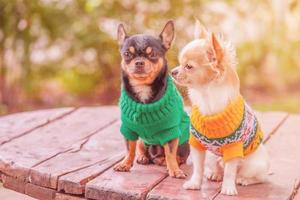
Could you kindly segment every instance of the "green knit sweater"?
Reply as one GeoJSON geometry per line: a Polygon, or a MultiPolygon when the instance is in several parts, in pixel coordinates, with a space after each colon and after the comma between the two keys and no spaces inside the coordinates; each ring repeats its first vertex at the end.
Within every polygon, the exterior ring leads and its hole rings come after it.
{"type": "Polygon", "coordinates": [[[138,103],[128,96],[127,92],[122,88],[119,104],[121,111],[121,118],[122,124],[120,130],[121,132],[127,140],[136,140],[140,137],[147,145],[154,144],[164,145],[167,142],[178,137],[179,137],[179,144],[181,144],[188,140],[189,136],[189,128],[190,122],[187,113],[184,111],[182,98],[172,81],[171,77],[168,77],[166,90],[161,99],[153,103],[145,104],[138,103]]]}

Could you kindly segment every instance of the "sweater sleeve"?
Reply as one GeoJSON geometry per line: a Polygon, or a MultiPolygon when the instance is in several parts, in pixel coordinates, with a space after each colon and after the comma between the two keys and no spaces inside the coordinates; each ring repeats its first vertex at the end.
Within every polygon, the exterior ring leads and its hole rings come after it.
{"type": "Polygon", "coordinates": [[[139,136],[133,131],[128,128],[123,122],[120,129],[120,131],[124,137],[128,140],[129,140],[133,141],[138,140],[139,136]]]}
{"type": "Polygon", "coordinates": [[[221,147],[221,151],[223,152],[223,158],[224,162],[226,162],[238,157],[244,157],[243,147],[243,143],[239,141],[231,143],[225,145],[221,147]]]}
{"type": "Polygon", "coordinates": [[[206,147],[192,134],[190,134],[189,140],[189,144],[193,147],[200,151],[206,151],[206,147]]]}

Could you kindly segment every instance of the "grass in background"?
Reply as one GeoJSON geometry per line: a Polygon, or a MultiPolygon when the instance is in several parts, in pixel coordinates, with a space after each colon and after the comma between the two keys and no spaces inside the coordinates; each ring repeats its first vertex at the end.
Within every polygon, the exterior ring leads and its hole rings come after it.
{"type": "Polygon", "coordinates": [[[255,109],[261,111],[285,111],[291,113],[300,113],[300,103],[299,98],[293,97],[289,98],[284,98],[275,100],[271,102],[260,102],[254,103],[252,104],[255,109]]]}

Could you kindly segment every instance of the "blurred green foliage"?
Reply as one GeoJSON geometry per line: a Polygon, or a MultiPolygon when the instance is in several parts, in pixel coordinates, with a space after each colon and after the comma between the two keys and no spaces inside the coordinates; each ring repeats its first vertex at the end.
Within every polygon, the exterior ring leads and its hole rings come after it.
{"type": "MultiPolygon", "coordinates": [[[[227,1],[189,0],[183,1],[161,0],[109,0],[0,0],[0,113],[12,112],[31,109],[56,106],[116,104],[118,99],[120,84],[120,58],[116,38],[116,26],[121,22],[125,23],[127,29],[130,34],[143,33],[158,35],[167,20],[174,19],[176,26],[176,40],[167,55],[170,68],[177,65],[177,56],[180,48],[192,39],[194,19],[196,17],[206,24],[210,30],[224,33],[225,37],[233,41],[237,48],[240,75],[244,92],[253,102],[257,103],[255,96],[267,94],[277,98],[278,95],[295,93],[300,84],[300,62],[299,58],[300,44],[299,32],[300,22],[298,1],[281,2],[279,6],[272,1],[227,1]],[[254,88],[260,89],[253,92],[254,88]],[[292,90],[288,88],[297,88],[292,90]]],[[[284,105],[288,100],[283,103],[275,103],[275,107],[288,110],[284,105]]],[[[295,102],[300,101],[300,97],[296,96],[295,102]]],[[[295,111],[300,109],[291,109],[295,111]]]]}

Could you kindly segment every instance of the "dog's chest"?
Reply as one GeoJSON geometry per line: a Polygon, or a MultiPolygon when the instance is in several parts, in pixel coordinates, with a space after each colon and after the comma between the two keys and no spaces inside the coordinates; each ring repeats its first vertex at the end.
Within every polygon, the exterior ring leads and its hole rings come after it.
{"type": "Polygon", "coordinates": [[[152,90],[150,86],[138,85],[134,86],[132,88],[135,93],[137,97],[142,103],[146,103],[152,96],[152,90]]]}

